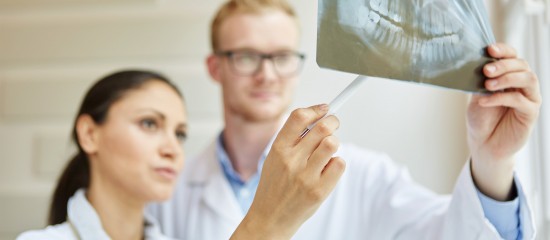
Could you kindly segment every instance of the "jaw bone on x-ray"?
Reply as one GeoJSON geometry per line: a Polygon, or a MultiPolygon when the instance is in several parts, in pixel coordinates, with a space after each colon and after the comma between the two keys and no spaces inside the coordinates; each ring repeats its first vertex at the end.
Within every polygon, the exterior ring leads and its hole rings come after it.
{"type": "Polygon", "coordinates": [[[318,21],[317,63],[322,67],[364,75],[424,83],[472,92],[482,92],[487,90],[483,87],[484,77],[481,71],[484,64],[493,60],[486,55],[486,46],[495,42],[482,0],[319,0],[318,21]]]}

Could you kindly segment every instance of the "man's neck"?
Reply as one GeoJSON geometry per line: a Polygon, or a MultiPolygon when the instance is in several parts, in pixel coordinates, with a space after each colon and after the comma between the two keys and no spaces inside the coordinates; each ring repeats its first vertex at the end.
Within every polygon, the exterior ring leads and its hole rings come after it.
{"type": "Polygon", "coordinates": [[[278,130],[280,128],[281,120],[277,119],[277,120],[255,123],[239,121],[226,121],[226,125],[223,134],[223,139],[226,152],[235,170],[245,182],[246,181],[257,172],[258,164],[265,149],[272,138],[278,130]]]}
{"type": "MultiPolygon", "coordinates": [[[[111,239],[143,239],[144,235],[144,215],[143,213],[145,204],[138,201],[130,196],[124,194],[125,191],[117,191],[112,184],[107,184],[101,180],[93,181],[93,179],[86,196],[91,205],[92,205],[99,216],[102,226],[111,239]]],[[[103,179],[99,176],[95,176],[96,179],[103,179]]]]}

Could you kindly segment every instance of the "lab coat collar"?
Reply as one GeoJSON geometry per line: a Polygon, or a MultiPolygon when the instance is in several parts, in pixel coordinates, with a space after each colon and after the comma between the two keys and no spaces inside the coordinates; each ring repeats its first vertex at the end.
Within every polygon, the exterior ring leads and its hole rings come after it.
{"type": "Polygon", "coordinates": [[[241,209],[233,192],[227,180],[223,174],[216,174],[206,183],[204,191],[203,196],[202,196],[206,204],[214,211],[218,214],[224,217],[233,222],[238,223],[244,218],[244,214],[241,209]]]}
{"type": "Polygon", "coordinates": [[[241,221],[244,215],[230,186],[222,171],[220,164],[217,159],[215,150],[216,142],[214,141],[207,149],[196,158],[192,160],[187,168],[189,171],[187,175],[186,183],[189,188],[203,188],[203,191],[196,192],[196,194],[200,194],[199,199],[205,202],[207,206],[213,210],[217,214],[225,218],[230,221],[238,223],[241,221]],[[231,196],[229,200],[227,196],[231,196]]]}
{"type": "MultiPolygon", "coordinates": [[[[209,181],[213,176],[218,175],[217,173],[223,171],[217,158],[216,152],[217,140],[216,138],[203,152],[196,157],[189,161],[189,165],[184,168],[187,174],[183,174],[186,176],[185,182],[192,185],[202,185],[209,181]]],[[[278,133],[278,132],[270,140],[267,146],[262,154],[262,158],[268,157],[267,156],[278,133]]],[[[263,160],[258,167],[259,172],[263,167],[263,160]]]]}
{"type": "MultiPolygon", "coordinates": [[[[68,221],[73,224],[74,228],[82,240],[90,239],[110,239],[110,238],[103,228],[99,216],[93,207],[86,198],[84,189],[79,189],[69,200],[67,207],[68,215],[68,221]]],[[[145,239],[164,239],[161,233],[157,222],[151,217],[145,214],[145,239]]]]}
{"type": "MultiPolygon", "coordinates": [[[[205,202],[211,209],[219,215],[237,224],[241,221],[244,215],[234,194],[229,183],[224,174],[220,163],[217,158],[216,150],[217,142],[217,138],[199,155],[190,161],[188,166],[186,166],[185,183],[191,188],[198,187],[202,187],[203,191],[199,193],[201,200],[205,202]],[[228,200],[228,196],[231,196],[228,200]]],[[[271,147],[276,135],[274,135],[263,153],[262,158],[265,158],[271,147]]],[[[262,160],[257,168],[260,172],[264,164],[262,160]]]]}
{"type": "Polygon", "coordinates": [[[84,240],[87,239],[111,239],[108,235],[104,230],[101,224],[100,218],[92,206],[86,198],[84,189],[79,189],[70,199],[68,203],[67,209],[68,213],[68,220],[74,227],[80,238],[84,240]]]}
{"type": "Polygon", "coordinates": [[[217,171],[221,171],[219,164],[215,161],[216,157],[215,150],[216,143],[215,141],[207,147],[200,155],[194,158],[189,161],[189,165],[185,166],[184,172],[188,173],[183,175],[187,178],[183,181],[192,186],[199,185],[204,185],[208,180],[214,176],[217,171]]]}

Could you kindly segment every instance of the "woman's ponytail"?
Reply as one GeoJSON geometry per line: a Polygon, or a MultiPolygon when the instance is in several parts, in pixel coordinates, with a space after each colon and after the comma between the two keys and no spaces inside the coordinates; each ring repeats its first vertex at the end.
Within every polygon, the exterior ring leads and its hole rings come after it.
{"type": "Polygon", "coordinates": [[[52,197],[48,221],[48,225],[53,225],[62,223],[67,220],[67,206],[69,198],[80,188],[88,188],[90,181],[90,172],[89,163],[86,155],[83,151],[79,151],[79,153],[73,157],[64,170],[59,179],[56,188],[52,197]]]}

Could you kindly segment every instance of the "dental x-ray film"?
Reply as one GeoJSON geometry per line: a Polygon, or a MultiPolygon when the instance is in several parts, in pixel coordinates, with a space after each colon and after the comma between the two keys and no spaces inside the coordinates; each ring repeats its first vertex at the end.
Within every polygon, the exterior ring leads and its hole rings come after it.
{"type": "Polygon", "coordinates": [[[486,92],[483,83],[485,78],[482,73],[482,67],[486,63],[494,60],[486,55],[486,47],[495,42],[483,1],[479,0],[319,0],[318,17],[317,63],[321,67],[363,75],[423,83],[472,92],[486,92]]]}

